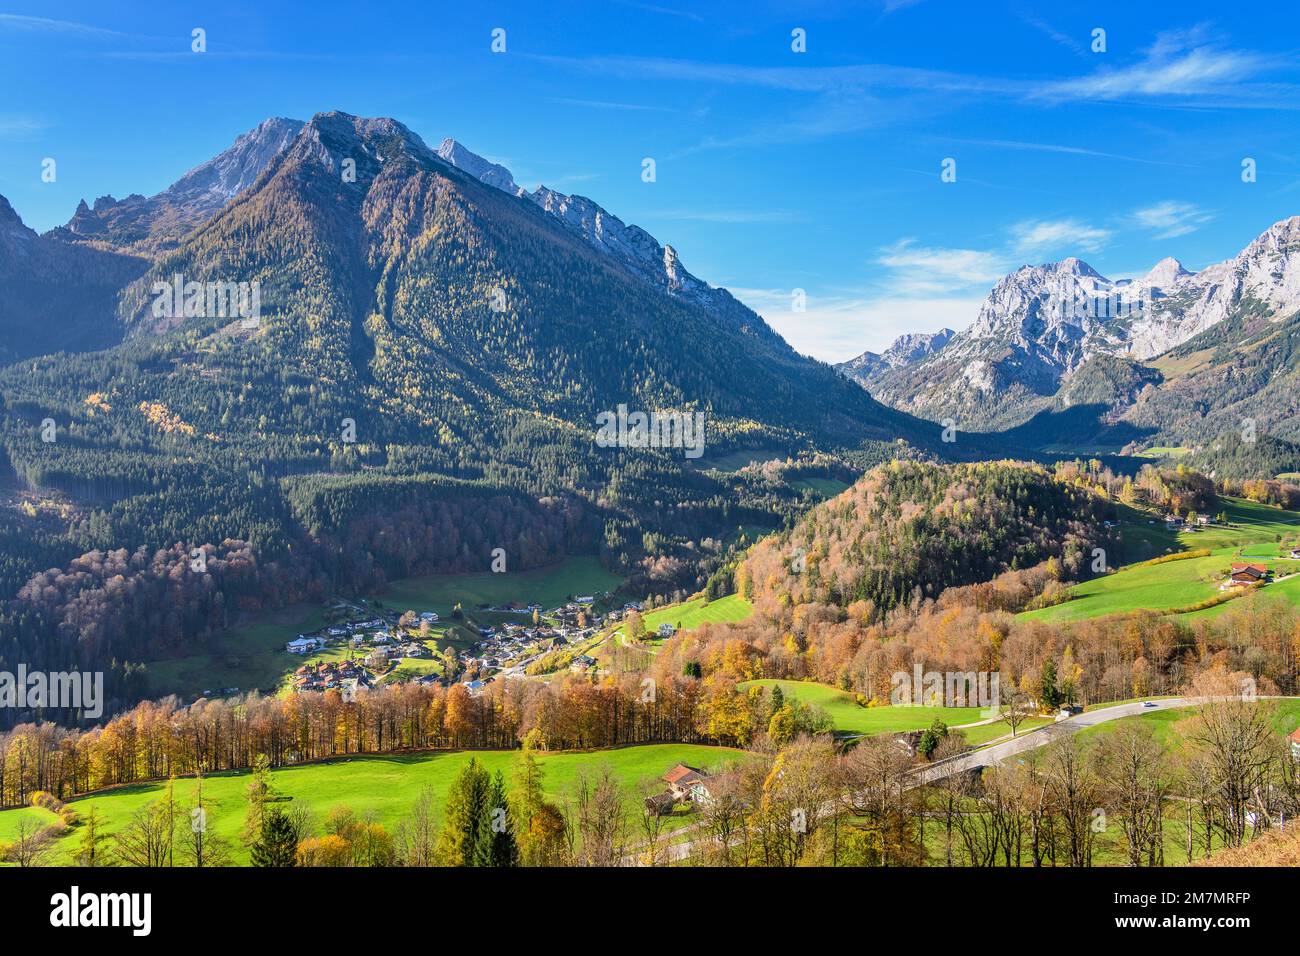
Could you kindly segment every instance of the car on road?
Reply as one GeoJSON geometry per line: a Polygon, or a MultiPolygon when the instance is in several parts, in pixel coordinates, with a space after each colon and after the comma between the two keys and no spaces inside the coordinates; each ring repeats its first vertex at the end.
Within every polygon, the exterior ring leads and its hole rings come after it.
{"type": "Polygon", "coordinates": [[[1142,706],[1145,708],[1154,708],[1158,706],[1156,702],[1152,701],[1145,701],[1142,706]]]}

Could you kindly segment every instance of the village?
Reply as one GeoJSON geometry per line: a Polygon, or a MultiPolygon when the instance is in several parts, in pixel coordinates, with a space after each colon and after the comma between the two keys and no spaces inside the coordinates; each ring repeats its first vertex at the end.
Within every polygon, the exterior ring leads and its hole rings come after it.
{"type": "MultiPolygon", "coordinates": [[[[344,601],[334,608],[344,619],[298,636],[284,644],[285,653],[312,658],[293,672],[288,683],[294,692],[338,691],[348,700],[360,689],[406,680],[450,686],[460,682],[474,696],[495,679],[526,679],[528,666],[546,654],[581,644],[597,635],[609,623],[616,622],[628,611],[641,609],[635,601],[601,612],[609,597],[608,593],[575,595],[564,604],[546,610],[538,603],[509,602],[496,605],[482,604],[466,613],[457,604],[452,621],[445,621],[435,610],[397,612],[344,601]]],[[[593,658],[578,653],[569,664],[569,671],[582,674],[597,664],[593,658]]]]}

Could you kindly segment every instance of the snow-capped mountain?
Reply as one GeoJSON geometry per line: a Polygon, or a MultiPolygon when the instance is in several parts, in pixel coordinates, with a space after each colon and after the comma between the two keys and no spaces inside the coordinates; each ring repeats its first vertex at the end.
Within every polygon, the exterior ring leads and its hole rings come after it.
{"type": "Polygon", "coordinates": [[[1052,402],[1070,376],[1096,356],[1110,356],[1142,364],[1245,311],[1265,314],[1280,322],[1300,310],[1300,216],[1275,223],[1234,258],[1192,273],[1174,258],[1163,259],[1141,278],[1111,280],[1077,258],[1019,269],[1000,280],[985,299],[971,327],[954,335],[941,350],[919,351],[909,360],[890,363],[855,360],[840,367],[882,400],[901,409],[933,419],[954,418],[973,427],[1003,427],[1020,423],[1052,402]]]}

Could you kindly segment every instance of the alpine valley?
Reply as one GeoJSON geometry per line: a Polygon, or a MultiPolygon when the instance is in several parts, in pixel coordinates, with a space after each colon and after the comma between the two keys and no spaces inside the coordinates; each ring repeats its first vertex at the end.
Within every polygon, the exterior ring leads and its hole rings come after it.
{"type": "Polygon", "coordinates": [[[0,275],[8,293],[0,310],[5,366],[0,372],[0,464],[7,476],[0,520],[0,584],[9,654],[34,647],[49,666],[112,662],[120,670],[228,627],[247,609],[343,593],[368,593],[395,577],[486,569],[497,546],[515,570],[536,567],[570,553],[594,553],[643,592],[693,590],[757,532],[779,528],[820,498],[808,480],[845,484],[872,465],[896,456],[935,456],[942,444],[937,426],[882,405],[826,365],[796,354],[755,312],[688,272],[673,249],[583,197],[517,187],[510,173],[447,138],[435,151],[399,122],[330,112],[305,121],[270,118],[157,195],[83,201],[67,224],[38,237],[0,198],[0,275]],[[706,450],[700,458],[679,448],[606,448],[593,441],[599,414],[620,408],[703,414],[706,450]],[[224,587],[160,602],[169,569],[183,564],[201,548],[224,587]],[[259,290],[255,320],[172,293],[211,285],[259,290]],[[134,582],[100,609],[106,581],[116,574],[134,582]]]}

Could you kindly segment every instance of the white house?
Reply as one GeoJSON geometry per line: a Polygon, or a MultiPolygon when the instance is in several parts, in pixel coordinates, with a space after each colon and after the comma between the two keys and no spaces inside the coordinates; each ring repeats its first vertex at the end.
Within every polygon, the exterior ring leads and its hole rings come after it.
{"type": "Polygon", "coordinates": [[[290,653],[305,655],[317,647],[319,643],[317,639],[302,637],[300,637],[286,644],[285,649],[290,653]]]}
{"type": "Polygon", "coordinates": [[[657,633],[660,638],[671,638],[675,632],[675,628],[672,624],[666,623],[658,625],[657,633]]]}
{"type": "Polygon", "coordinates": [[[420,620],[430,623],[435,623],[439,621],[439,615],[433,611],[425,611],[420,614],[420,620]]]}

